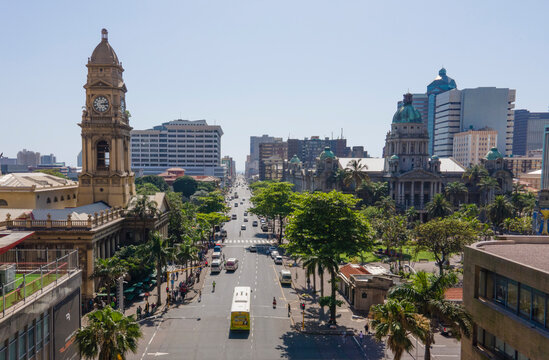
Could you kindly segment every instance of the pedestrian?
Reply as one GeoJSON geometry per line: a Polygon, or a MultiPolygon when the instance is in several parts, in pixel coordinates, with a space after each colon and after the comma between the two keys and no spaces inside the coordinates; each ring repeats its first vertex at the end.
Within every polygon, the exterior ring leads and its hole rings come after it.
{"type": "Polygon", "coordinates": [[[148,316],[149,315],[150,305],[147,301],[145,307],[145,316],[148,316]]]}
{"type": "Polygon", "coordinates": [[[346,344],[346,331],[343,331],[341,336],[342,338],[342,343],[345,344],[346,344]]]}
{"type": "Polygon", "coordinates": [[[199,292],[199,294],[198,301],[201,302],[201,297],[202,293],[200,289],[199,292]]]}
{"type": "Polygon", "coordinates": [[[139,305],[136,311],[137,319],[139,320],[141,319],[142,309],[140,305],[139,305]]]}
{"type": "Polygon", "coordinates": [[[364,327],[365,329],[365,333],[369,334],[369,326],[368,322],[367,322],[364,327]]]}
{"type": "Polygon", "coordinates": [[[364,335],[362,331],[360,331],[359,335],[359,339],[361,346],[363,342],[364,335]]]}
{"type": "Polygon", "coordinates": [[[290,317],[291,311],[291,306],[288,302],[287,308],[288,306],[288,317],[290,317]]]}

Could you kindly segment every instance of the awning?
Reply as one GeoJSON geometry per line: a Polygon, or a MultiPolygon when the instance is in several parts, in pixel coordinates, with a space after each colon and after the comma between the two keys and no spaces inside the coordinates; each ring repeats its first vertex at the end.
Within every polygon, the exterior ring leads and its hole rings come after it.
{"type": "Polygon", "coordinates": [[[0,255],[6,252],[34,234],[34,231],[13,231],[0,231],[0,255]]]}

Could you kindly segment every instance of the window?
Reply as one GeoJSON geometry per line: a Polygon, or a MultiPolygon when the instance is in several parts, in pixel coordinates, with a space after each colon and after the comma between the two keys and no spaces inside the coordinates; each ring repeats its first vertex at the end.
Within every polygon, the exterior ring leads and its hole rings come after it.
{"type": "Polygon", "coordinates": [[[532,291],[532,320],[542,325],[545,325],[545,294],[537,291],[532,291]]]}
{"type": "Polygon", "coordinates": [[[6,200],[4,199],[0,199],[0,206],[8,206],[8,204],[6,200]]]}
{"type": "Polygon", "coordinates": [[[42,347],[42,341],[43,327],[42,329],[43,324],[42,320],[38,320],[40,321],[37,321],[36,328],[37,331],[36,336],[36,347],[37,351],[41,349],[42,347]]]}
{"type": "Polygon", "coordinates": [[[54,197],[54,202],[58,202],[58,198],[56,197],[54,197]]]}
{"type": "Polygon", "coordinates": [[[46,314],[44,317],[44,323],[43,321],[44,327],[44,344],[48,344],[50,339],[49,324],[49,314],[46,314]]]}
{"type": "Polygon", "coordinates": [[[50,202],[51,204],[51,199],[48,197],[46,202],[49,204],[50,202]]]}
{"type": "Polygon", "coordinates": [[[26,334],[24,330],[21,330],[19,333],[18,339],[19,359],[24,359],[26,355],[26,347],[27,349],[26,342],[26,334]]]}
{"type": "Polygon", "coordinates": [[[508,283],[507,292],[507,301],[506,305],[507,307],[515,312],[517,311],[518,299],[518,284],[515,282],[510,280],[508,283]]]}
{"type": "Polygon", "coordinates": [[[110,159],[109,146],[107,142],[103,140],[97,143],[97,168],[101,170],[104,170],[109,168],[110,159]]]}
{"type": "Polygon", "coordinates": [[[60,201],[64,201],[64,197],[63,194],[60,198],[60,201]]]}
{"type": "Polygon", "coordinates": [[[14,337],[10,340],[9,347],[9,360],[15,360],[17,359],[17,355],[16,338],[14,337]]]}
{"type": "Polygon", "coordinates": [[[531,294],[531,290],[530,288],[526,286],[521,284],[520,289],[519,312],[521,316],[525,318],[530,319],[531,294]]]}
{"type": "Polygon", "coordinates": [[[28,349],[29,357],[32,357],[34,354],[34,328],[33,326],[29,326],[29,329],[27,333],[28,349]]]}

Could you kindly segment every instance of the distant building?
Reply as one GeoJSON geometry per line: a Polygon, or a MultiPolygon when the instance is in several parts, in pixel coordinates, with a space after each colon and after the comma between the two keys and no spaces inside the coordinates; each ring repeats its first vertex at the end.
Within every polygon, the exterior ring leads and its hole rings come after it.
{"type": "MultiPolygon", "coordinates": [[[[424,94],[416,93],[417,94],[412,94],[412,104],[416,110],[420,113],[423,120],[426,121],[427,118],[428,120],[428,98],[429,100],[428,94],[424,94]]],[[[397,102],[397,110],[404,105],[402,100],[397,102]]]]}
{"type": "Polygon", "coordinates": [[[24,150],[18,152],[17,157],[17,164],[20,165],[32,166],[36,166],[40,164],[40,153],[38,152],[29,151],[25,149],[22,149],[24,150]]]}
{"type": "Polygon", "coordinates": [[[453,145],[453,158],[461,164],[462,166],[467,167],[478,164],[483,157],[487,154],[489,150],[497,145],[497,131],[490,129],[472,130],[472,129],[465,132],[456,133],[454,136],[453,145]]]}
{"type": "Polygon", "coordinates": [[[539,170],[534,170],[529,172],[523,173],[518,175],[518,179],[521,184],[526,186],[528,191],[537,191],[541,190],[541,169],[537,169],[539,170]]]}
{"type": "Polygon", "coordinates": [[[318,136],[311,136],[311,138],[299,139],[288,139],[288,143],[287,160],[290,160],[295,154],[301,160],[305,168],[310,168],[314,167],[316,159],[321,152],[327,147],[338,157],[343,157],[347,156],[347,139],[331,139],[326,136],[323,140],[318,136]]]}
{"type": "Polygon", "coordinates": [[[259,175],[259,160],[260,156],[259,151],[259,145],[263,143],[280,142],[284,141],[279,137],[275,137],[267,135],[260,136],[250,136],[250,158],[246,160],[246,167],[245,174],[246,178],[250,178],[255,175],[259,175]]]}
{"type": "Polygon", "coordinates": [[[165,172],[158,174],[158,176],[163,178],[170,187],[174,183],[177,178],[185,176],[185,169],[176,167],[172,168],[168,168],[165,172]]]}
{"type": "Polygon", "coordinates": [[[443,157],[453,157],[453,140],[455,134],[471,128],[478,129],[487,127],[497,131],[498,136],[497,145],[498,151],[506,156],[511,155],[512,151],[513,129],[515,90],[506,88],[483,87],[473,89],[451,90],[436,96],[435,120],[434,125],[434,154],[443,157]]]}
{"type": "Polygon", "coordinates": [[[192,121],[180,119],[164,123],[147,130],[131,130],[131,148],[132,170],[143,170],[143,175],[158,174],[171,167],[184,167],[188,175],[209,175],[222,178],[224,170],[221,164],[221,137],[224,133],[219,125],[208,125],[205,120],[192,121]]]}
{"type": "Polygon", "coordinates": [[[526,155],[530,151],[535,151],[543,148],[543,134],[545,125],[549,125],[549,112],[532,112],[522,109],[514,110],[513,152],[514,155],[526,155]]]}
{"type": "Polygon", "coordinates": [[[495,241],[479,242],[464,248],[463,297],[465,309],[471,314],[473,322],[473,332],[471,337],[461,337],[461,358],[470,360],[493,359],[546,359],[549,352],[549,310],[547,300],[549,296],[549,268],[547,260],[549,256],[549,242],[546,236],[501,236],[495,241]]]}
{"type": "Polygon", "coordinates": [[[17,163],[17,159],[15,158],[0,157],[0,165],[16,165],[17,163]]]}
{"type": "Polygon", "coordinates": [[[54,154],[51,154],[47,155],[41,155],[40,158],[40,165],[52,165],[56,163],[56,157],[54,154]]]}
{"type": "Polygon", "coordinates": [[[228,156],[224,156],[221,160],[221,163],[225,165],[227,168],[227,173],[228,179],[232,180],[236,179],[236,166],[235,162],[232,157],[228,156]]]}
{"type": "Polygon", "coordinates": [[[82,167],[82,152],[81,150],[77,156],[77,167],[82,167]]]}
{"type": "Polygon", "coordinates": [[[287,157],[288,143],[280,141],[281,142],[261,143],[259,146],[259,180],[281,180],[284,178],[285,162],[287,157]]]}
{"type": "Polygon", "coordinates": [[[542,156],[511,156],[504,159],[505,163],[505,167],[512,172],[514,177],[519,177],[523,174],[536,170],[540,170],[542,166],[542,156]]]}

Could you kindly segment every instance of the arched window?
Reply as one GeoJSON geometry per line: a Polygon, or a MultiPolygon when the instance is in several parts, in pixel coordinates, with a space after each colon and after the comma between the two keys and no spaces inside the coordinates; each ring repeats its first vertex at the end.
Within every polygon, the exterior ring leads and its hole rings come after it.
{"type": "Polygon", "coordinates": [[[73,199],[76,199],[76,194],[71,195],[73,196],[73,199]]]}
{"type": "Polygon", "coordinates": [[[63,194],[60,198],[60,201],[64,201],[64,197],[63,194]]]}
{"type": "Polygon", "coordinates": [[[54,202],[58,202],[58,198],[56,197],[54,197],[54,202]]]}
{"type": "Polygon", "coordinates": [[[51,203],[51,200],[48,196],[47,201],[48,204],[51,203]]]}
{"type": "Polygon", "coordinates": [[[109,168],[110,158],[109,150],[109,146],[107,142],[103,140],[97,143],[97,169],[102,169],[104,170],[109,168]]]}
{"type": "Polygon", "coordinates": [[[4,199],[0,199],[0,206],[8,206],[8,204],[6,200],[4,199]]]}

